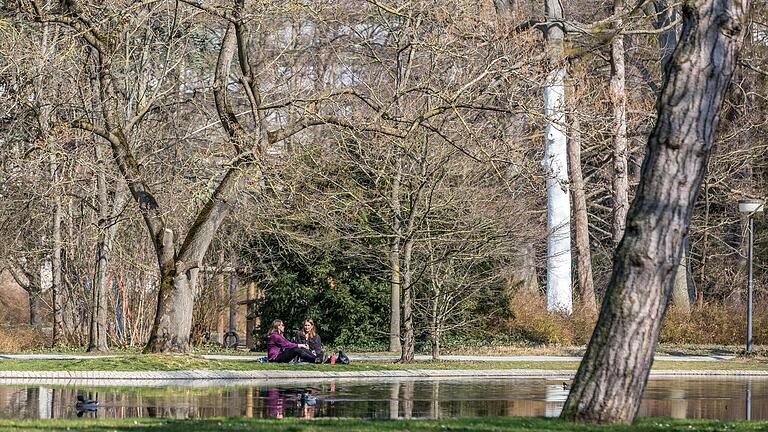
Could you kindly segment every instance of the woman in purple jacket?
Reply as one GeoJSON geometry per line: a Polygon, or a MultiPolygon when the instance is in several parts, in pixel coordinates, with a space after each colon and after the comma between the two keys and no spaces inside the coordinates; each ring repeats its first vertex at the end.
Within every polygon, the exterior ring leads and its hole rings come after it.
{"type": "Polygon", "coordinates": [[[278,319],[273,321],[272,325],[267,334],[267,358],[269,362],[287,363],[298,356],[302,361],[306,362],[315,363],[318,358],[310,352],[308,344],[297,344],[289,341],[283,336],[284,330],[284,322],[278,319]]]}

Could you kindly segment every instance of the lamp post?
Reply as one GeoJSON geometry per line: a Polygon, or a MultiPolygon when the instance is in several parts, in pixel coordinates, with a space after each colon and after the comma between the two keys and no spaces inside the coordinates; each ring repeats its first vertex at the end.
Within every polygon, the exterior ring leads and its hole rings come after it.
{"type": "Polygon", "coordinates": [[[746,353],[751,355],[753,346],[752,331],[752,312],[753,290],[753,242],[754,214],[758,212],[762,212],[764,206],[762,200],[752,199],[744,199],[739,201],[739,211],[743,214],[747,215],[748,219],[748,251],[747,255],[748,263],[748,290],[747,313],[747,325],[746,348],[746,353]]]}

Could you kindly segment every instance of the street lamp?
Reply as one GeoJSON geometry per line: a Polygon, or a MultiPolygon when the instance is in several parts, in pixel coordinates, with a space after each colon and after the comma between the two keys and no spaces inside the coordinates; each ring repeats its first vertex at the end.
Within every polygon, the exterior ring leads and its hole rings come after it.
{"type": "Polygon", "coordinates": [[[744,199],[739,201],[739,211],[743,214],[747,215],[748,219],[748,292],[747,315],[746,353],[751,355],[753,346],[752,331],[752,312],[753,290],[753,243],[754,217],[755,213],[763,211],[764,205],[762,200],[752,199],[744,199]]]}

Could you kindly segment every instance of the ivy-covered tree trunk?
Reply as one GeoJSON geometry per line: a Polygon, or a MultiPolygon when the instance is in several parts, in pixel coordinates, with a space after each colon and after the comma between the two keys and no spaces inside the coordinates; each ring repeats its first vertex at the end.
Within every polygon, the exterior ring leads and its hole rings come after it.
{"type": "Polygon", "coordinates": [[[683,3],[683,28],[679,44],[669,65],[669,70],[657,106],[657,121],[649,139],[637,194],[628,214],[625,234],[615,254],[613,271],[597,325],[561,415],[562,419],[591,423],[631,423],[636,416],[651,366],[655,347],[694,206],[705,172],[719,118],[719,113],[747,27],[748,0],[703,0],[683,3]]]}

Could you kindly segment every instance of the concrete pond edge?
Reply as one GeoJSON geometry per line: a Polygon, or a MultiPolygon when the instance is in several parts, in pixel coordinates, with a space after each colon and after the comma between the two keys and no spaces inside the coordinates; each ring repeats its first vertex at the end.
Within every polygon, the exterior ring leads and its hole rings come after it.
{"type": "MultiPolygon", "coordinates": [[[[0,385],[80,385],[103,386],[187,386],[242,385],[265,383],[284,384],[342,380],[375,381],[406,380],[458,380],[501,379],[531,379],[570,380],[575,374],[575,370],[518,369],[463,370],[422,370],[352,371],[270,370],[248,371],[204,370],[161,371],[0,371],[0,385]]],[[[690,378],[694,377],[729,378],[768,378],[768,371],[740,370],[655,370],[650,372],[652,378],[690,378]]]]}

